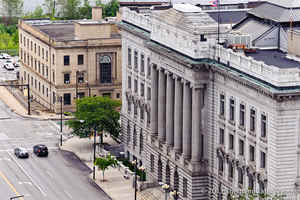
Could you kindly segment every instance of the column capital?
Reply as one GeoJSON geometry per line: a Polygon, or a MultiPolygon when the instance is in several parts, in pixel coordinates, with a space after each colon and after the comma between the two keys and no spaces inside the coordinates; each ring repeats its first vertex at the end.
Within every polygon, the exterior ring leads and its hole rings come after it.
{"type": "Polygon", "coordinates": [[[173,79],[181,81],[179,80],[181,80],[183,79],[179,76],[173,73],[173,79]]]}
{"type": "Polygon", "coordinates": [[[168,76],[172,75],[173,73],[167,70],[164,70],[164,73],[168,76]]]}
{"type": "Polygon", "coordinates": [[[190,87],[191,85],[191,88],[196,89],[204,89],[205,88],[205,84],[196,84],[198,83],[194,84],[196,83],[191,83],[190,87]]]}

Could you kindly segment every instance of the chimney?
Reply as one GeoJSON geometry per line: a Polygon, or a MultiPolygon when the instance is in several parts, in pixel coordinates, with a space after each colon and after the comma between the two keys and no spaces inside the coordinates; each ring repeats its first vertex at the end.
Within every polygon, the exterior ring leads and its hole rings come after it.
{"type": "Polygon", "coordinates": [[[92,7],[92,20],[96,21],[100,21],[102,18],[102,7],[92,7]]]}

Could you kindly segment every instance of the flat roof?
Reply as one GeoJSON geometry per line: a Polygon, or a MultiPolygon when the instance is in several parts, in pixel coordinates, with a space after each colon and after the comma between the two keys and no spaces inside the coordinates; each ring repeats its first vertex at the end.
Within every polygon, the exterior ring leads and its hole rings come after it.
{"type": "Polygon", "coordinates": [[[74,28],[74,24],[72,23],[64,23],[60,24],[52,23],[54,24],[36,25],[32,25],[37,28],[41,31],[46,34],[50,37],[55,39],[56,40],[73,40],[75,39],[74,28]]]}
{"type": "Polygon", "coordinates": [[[263,61],[265,64],[275,66],[281,68],[300,68],[300,62],[293,60],[287,58],[286,56],[287,54],[279,50],[257,50],[257,52],[255,53],[246,53],[246,56],[250,56],[251,57],[258,61],[263,61]]]}

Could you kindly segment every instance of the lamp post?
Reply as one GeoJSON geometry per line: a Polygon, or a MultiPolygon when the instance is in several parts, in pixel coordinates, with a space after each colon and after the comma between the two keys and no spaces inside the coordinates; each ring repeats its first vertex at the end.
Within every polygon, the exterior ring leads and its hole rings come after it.
{"type": "Polygon", "coordinates": [[[89,84],[87,80],[84,82],[86,82],[88,90],[88,96],[91,97],[91,87],[90,89],[89,84]]]}
{"type": "Polygon", "coordinates": [[[134,186],[134,193],[135,191],[134,196],[134,200],[138,199],[137,198],[137,159],[133,160],[135,161],[132,161],[133,166],[134,164],[135,169],[135,173],[134,186]]]}
{"type": "Polygon", "coordinates": [[[164,184],[163,186],[162,184],[162,188],[165,192],[165,200],[169,199],[168,198],[169,185],[168,184],[164,184]]]}
{"type": "Polygon", "coordinates": [[[75,87],[76,85],[75,92],[76,93],[75,96],[77,101],[78,97],[78,77],[79,71],[76,71],[76,83],[75,87]]]}
{"type": "Polygon", "coordinates": [[[61,147],[62,145],[63,140],[62,137],[63,125],[62,127],[63,119],[63,104],[62,106],[63,102],[63,97],[61,96],[59,97],[60,105],[60,143],[61,147]]]}

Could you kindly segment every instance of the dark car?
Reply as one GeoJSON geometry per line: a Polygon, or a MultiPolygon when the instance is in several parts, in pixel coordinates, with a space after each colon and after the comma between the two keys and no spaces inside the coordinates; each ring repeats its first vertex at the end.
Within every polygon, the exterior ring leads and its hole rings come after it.
{"type": "Polygon", "coordinates": [[[37,144],[39,145],[35,145],[33,148],[33,153],[34,153],[38,156],[48,156],[48,150],[47,146],[46,146],[42,144],[37,144]]]}
{"type": "Polygon", "coordinates": [[[15,152],[16,157],[21,158],[28,158],[29,156],[28,151],[24,148],[18,147],[14,149],[14,154],[15,152]]]}

